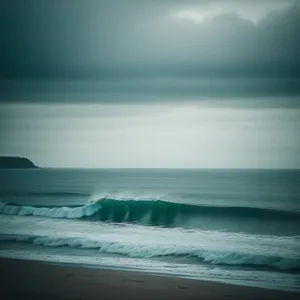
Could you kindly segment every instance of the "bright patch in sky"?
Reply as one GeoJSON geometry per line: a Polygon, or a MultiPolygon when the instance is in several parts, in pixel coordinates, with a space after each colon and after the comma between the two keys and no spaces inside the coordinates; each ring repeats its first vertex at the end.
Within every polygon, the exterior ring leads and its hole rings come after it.
{"type": "Polygon", "coordinates": [[[206,20],[222,14],[236,14],[245,19],[252,21],[253,23],[257,23],[271,12],[278,11],[285,9],[289,3],[289,1],[273,2],[269,1],[269,3],[264,1],[257,3],[253,4],[252,2],[242,3],[224,1],[225,2],[219,3],[209,3],[205,5],[201,6],[191,7],[177,11],[172,14],[173,19],[180,21],[187,20],[198,23],[200,23],[206,20]]]}

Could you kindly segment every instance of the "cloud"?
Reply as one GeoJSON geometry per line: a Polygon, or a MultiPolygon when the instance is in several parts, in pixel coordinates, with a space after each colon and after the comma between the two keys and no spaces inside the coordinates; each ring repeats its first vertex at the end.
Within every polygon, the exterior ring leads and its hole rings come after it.
{"type": "Polygon", "coordinates": [[[268,0],[257,1],[241,0],[225,0],[201,1],[187,1],[189,5],[184,7],[184,1],[179,1],[178,4],[182,6],[175,11],[174,9],[173,17],[182,20],[189,20],[197,23],[205,21],[207,19],[226,13],[234,13],[238,14],[241,18],[249,20],[254,23],[258,23],[260,21],[270,13],[270,11],[278,11],[283,10],[293,3],[292,1],[268,0]]]}
{"type": "Polygon", "coordinates": [[[251,18],[247,19],[242,13],[250,4],[254,7],[253,1],[91,1],[38,1],[31,0],[15,5],[14,1],[6,1],[6,13],[2,21],[5,40],[4,49],[4,60],[1,76],[5,78],[95,78],[102,79],[118,77],[163,76],[256,77],[298,77],[300,68],[299,50],[300,40],[298,32],[300,31],[300,6],[295,2],[289,2],[291,6],[281,5],[282,1],[257,1],[258,8],[252,8],[252,15],[260,20],[255,23],[251,18]],[[174,12],[187,10],[196,12],[205,11],[207,7],[217,12],[199,23],[186,20],[177,21],[169,17],[174,12]]]}
{"type": "Polygon", "coordinates": [[[123,104],[143,104],[193,102],[201,103],[209,101],[211,105],[234,105],[265,107],[300,107],[300,80],[296,78],[237,78],[233,79],[211,78],[180,78],[172,77],[170,78],[135,78],[108,80],[19,80],[15,81],[11,80],[0,81],[0,103],[40,103],[90,103],[123,104]]]}
{"type": "MultiPolygon", "coordinates": [[[[4,12],[0,19],[2,40],[0,62],[0,102],[57,102],[146,103],[170,101],[194,101],[223,98],[259,98],[263,97],[290,98],[300,98],[300,6],[299,1],[265,1],[227,0],[201,1],[191,0],[137,1],[131,0],[75,1],[58,1],[30,0],[19,2],[13,0],[4,2],[4,12]],[[187,15],[183,18],[174,17],[186,12],[192,13],[196,16],[201,15],[201,20],[195,20],[187,15]]],[[[279,106],[288,105],[285,99],[279,106]]]]}

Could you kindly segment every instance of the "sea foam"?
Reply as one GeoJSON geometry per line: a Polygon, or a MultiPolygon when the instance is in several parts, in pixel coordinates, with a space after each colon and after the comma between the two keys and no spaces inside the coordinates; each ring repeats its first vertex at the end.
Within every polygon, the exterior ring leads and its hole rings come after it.
{"type": "Polygon", "coordinates": [[[134,258],[147,258],[181,256],[192,259],[197,258],[200,264],[237,266],[258,266],[268,268],[273,268],[283,270],[289,270],[300,271],[300,257],[283,257],[279,255],[256,254],[244,252],[224,250],[211,250],[198,247],[192,247],[178,244],[162,245],[144,244],[144,245],[121,241],[121,242],[116,241],[96,240],[87,238],[77,237],[37,236],[27,235],[1,235],[0,240],[5,241],[32,242],[35,245],[40,245],[50,247],[66,247],[88,249],[99,249],[99,252],[104,253],[125,255],[134,258]]]}

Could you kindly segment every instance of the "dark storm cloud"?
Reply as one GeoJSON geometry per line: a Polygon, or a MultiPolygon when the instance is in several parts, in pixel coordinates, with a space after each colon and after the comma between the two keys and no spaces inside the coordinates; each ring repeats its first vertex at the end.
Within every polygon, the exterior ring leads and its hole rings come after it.
{"type": "Polygon", "coordinates": [[[203,3],[204,1],[129,1],[62,1],[25,0],[27,1],[9,1],[5,3],[3,16],[5,40],[4,45],[4,67],[1,72],[3,77],[81,77],[140,76],[193,76],[198,75],[213,76],[259,76],[292,77],[299,76],[300,64],[300,35],[300,6],[295,4],[280,12],[272,13],[256,24],[233,13],[225,13],[199,24],[187,21],[179,22],[167,17],[176,9],[203,3]]]}
{"type": "MultiPolygon", "coordinates": [[[[3,80],[0,85],[1,99],[18,101],[18,91],[15,85],[10,86],[7,81],[26,80],[95,80],[100,83],[93,90],[107,93],[148,93],[156,95],[171,94],[193,96],[239,96],[244,95],[253,96],[296,95],[300,94],[299,82],[300,68],[300,6],[297,1],[286,1],[289,5],[279,10],[275,8],[283,1],[215,1],[178,0],[152,1],[148,0],[140,1],[131,0],[83,1],[55,1],[36,0],[16,1],[5,1],[1,9],[2,49],[1,76],[3,80]],[[205,11],[207,5],[222,8],[218,13],[199,22],[186,19],[176,19],[176,13],[184,9],[205,11]],[[257,22],[244,16],[240,13],[250,2],[268,12],[257,22]],[[164,83],[164,78],[169,78],[170,82],[164,83]],[[230,9],[223,9],[227,2],[230,9]],[[231,9],[239,6],[240,10],[235,11],[231,9]],[[234,81],[243,78],[247,81],[234,81]],[[193,77],[193,82],[187,82],[193,77]]],[[[40,83],[34,81],[37,87],[32,90],[37,91],[40,83]]],[[[62,89],[69,92],[67,84],[62,89]]],[[[74,85],[68,85],[74,92],[74,85]]]]}

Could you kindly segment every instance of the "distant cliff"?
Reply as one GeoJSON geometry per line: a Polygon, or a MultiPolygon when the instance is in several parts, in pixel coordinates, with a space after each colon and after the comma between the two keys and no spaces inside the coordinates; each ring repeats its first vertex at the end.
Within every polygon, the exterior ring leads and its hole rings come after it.
{"type": "Polygon", "coordinates": [[[21,157],[6,157],[0,156],[0,168],[37,168],[29,159],[21,157]]]}

